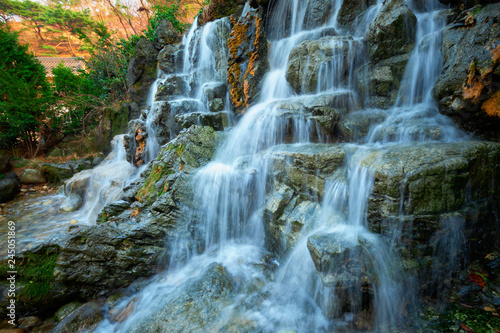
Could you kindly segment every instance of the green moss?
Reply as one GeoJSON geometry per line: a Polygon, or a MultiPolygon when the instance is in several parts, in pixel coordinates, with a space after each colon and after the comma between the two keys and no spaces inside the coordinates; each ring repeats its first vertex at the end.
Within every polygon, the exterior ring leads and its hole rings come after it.
{"type": "Polygon", "coordinates": [[[432,317],[436,318],[428,324],[428,328],[433,329],[439,332],[457,331],[461,327],[461,323],[477,333],[495,333],[495,330],[500,330],[500,318],[494,316],[489,312],[479,309],[463,307],[453,302],[442,314],[436,314],[434,310],[428,310],[427,317],[432,317]]]}
{"type": "MultiPolygon", "coordinates": [[[[45,297],[52,288],[54,279],[54,271],[56,266],[57,254],[53,249],[48,249],[42,254],[27,253],[21,258],[16,258],[17,278],[16,282],[20,289],[19,293],[17,295],[18,299],[39,300],[45,297]]],[[[3,281],[5,282],[9,269],[6,261],[0,265],[0,275],[3,281]]]]}
{"type": "Polygon", "coordinates": [[[137,194],[136,197],[140,202],[144,202],[149,201],[154,198],[162,194],[162,192],[156,196],[156,183],[165,175],[169,175],[174,173],[174,171],[166,167],[162,167],[156,164],[153,168],[150,174],[137,194]]]}

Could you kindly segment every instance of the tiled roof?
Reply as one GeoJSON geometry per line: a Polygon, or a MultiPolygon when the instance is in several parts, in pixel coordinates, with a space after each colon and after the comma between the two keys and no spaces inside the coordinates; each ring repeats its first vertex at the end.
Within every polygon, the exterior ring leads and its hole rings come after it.
{"type": "Polygon", "coordinates": [[[80,69],[85,70],[85,65],[81,58],[71,57],[59,57],[61,58],[53,57],[37,57],[36,59],[40,61],[40,62],[45,68],[47,77],[53,77],[52,70],[53,68],[58,66],[62,61],[65,66],[72,69],[73,73],[77,73],[77,70],[80,69]]]}

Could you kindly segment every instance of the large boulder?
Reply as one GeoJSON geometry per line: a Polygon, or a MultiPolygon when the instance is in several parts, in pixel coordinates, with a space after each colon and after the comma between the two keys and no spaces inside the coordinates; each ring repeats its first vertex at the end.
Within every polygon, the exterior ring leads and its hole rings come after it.
{"type": "Polygon", "coordinates": [[[21,184],[17,175],[13,173],[5,175],[0,179],[0,203],[7,202],[15,198],[15,197],[20,191],[21,184]]]}
{"type": "Polygon", "coordinates": [[[387,117],[387,113],[382,110],[376,109],[367,109],[362,111],[351,113],[343,118],[338,125],[340,134],[346,141],[351,142],[358,142],[363,139],[367,136],[370,130],[374,125],[382,123],[387,117]]]}
{"type": "Polygon", "coordinates": [[[134,55],[130,60],[128,67],[126,78],[127,86],[132,99],[137,103],[140,108],[144,107],[146,102],[151,83],[156,79],[157,73],[157,61],[158,51],[154,48],[153,43],[144,37],[141,37],[137,43],[134,55]]]}
{"type": "Polygon", "coordinates": [[[182,76],[176,75],[168,75],[163,82],[159,83],[157,92],[155,97],[155,101],[166,101],[178,97],[183,96],[187,96],[189,89],[187,83],[182,76]]]}
{"type": "Polygon", "coordinates": [[[334,2],[330,0],[311,0],[308,4],[306,11],[305,20],[306,24],[305,24],[307,28],[316,28],[325,24],[328,22],[331,16],[334,9],[334,2]]]}
{"type": "Polygon", "coordinates": [[[166,45],[159,53],[157,59],[161,70],[168,74],[178,73],[182,69],[184,53],[184,49],[182,44],[177,44],[175,45],[166,45]]]}
{"type": "Polygon", "coordinates": [[[412,51],[415,45],[415,38],[417,26],[417,21],[416,17],[406,4],[405,0],[391,0],[384,3],[377,16],[370,26],[367,34],[365,38],[369,57],[373,64],[394,56],[408,53],[412,51]]]}
{"type": "Polygon", "coordinates": [[[41,184],[46,182],[46,179],[44,178],[39,170],[31,169],[24,169],[22,175],[21,173],[20,180],[21,184],[41,184]]]}
{"type": "Polygon", "coordinates": [[[127,102],[123,101],[105,108],[104,109],[104,115],[100,123],[103,134],[102,142],[104,151],[111,151],[111,142],[114,136],[121,134],[127,131],[128,122],[139,117],[140,113],[139,105],[135,102],[127,102]]]}
{"type": "Polygon", "coordinates": [[[357,85],[361,96],[366,96],[365,105],[370,107],[377,108],[388,109],[394,105],[398,96],[402,79],[408,62],[410,58],[410,53],[399,55],[380,61],[376,64],[368,64],[360,68],[356,73],[357,85]]]}
{"type": "Polygon", "coordinates": [[[228,41],[229,53],[227,79],[229,84],[229,90],[231,98],[231,102],[237,111],[241,112],[258,101],[262,80],[269,67],[267,56],[268,48],[263,20],[260,14],[252,10],[244,17],[237,19],[233,17],[231,19],[233,26],[228,41]]]}
{"type": "Polygon", "coordinates": [[[286,75],[287,80],[296,93],[313,93],[336,87],[351,80],[352,64],[355,63],[362,49],[362,43],[354,40],[350,37],[334,37],[324,37],[318,40],[304,41],[292,50],[289,57],[288,65],[286,75]]]}
{"type": "Polygon", "coordinates": [[[225,267],[217,263],[213,263],[207,267],[205,272],[200,276],[196,276],[181,286],[176,288],[171,295],[165,297],[151,314],[140,319],[134,322],[128,331],[132,333],[151,332],[167,333],[174,332],[189,332],[218,331],[219,320],[223,310],[234,302],[234,283],[231,275],[225,267]]]}
{"type": "Polygon", "coordinates": [[[66,179],[73,177],[74,171],[70,164],[57,164],[43,163],[39,168],[42,175],[46,180],[53,183],[57,183],[61,182],[66,179]]]}
{"type": "Polygon", "coordinates": [[[442,49],[444,61],[443,69],[436,83],[435,90],[441,113],[448,115],[454,119],[461,127],[476,134],[495,139],[500,137],[498,129],[500,125],[500,93],[499,86],[500,64],[500,32],[496,22],[500,20],[500,4],[496,3],[482,7],[476,7],[469,11],[462,13],[455,23],[446,27],[443,32],[443,42],[442,49]]]}
{"type": "Polygon", "coordinates": [[[177,29],[173,25],[170,21],[164,20],[157,26],[157,43],[155,43],[155,48],[160,49],[168,44],[172,44],[177,43],[181,41],[181,35],[177,29]]]}
{"type": "Polygon", "coordinates": [[[353,230],[347,231],[335,231],[328,233],[316,234],[308,238],[307,246],[317,272],[320,276],[324,287],[323,297],[325,298],[321,303],[323,313],[330,318],[338,318],[348,312],[354,315],[353,321],[355,326],[361,325],[358,317],[364,312],[365,319],[362,326],[373,326],[374,303],[374,290],[377,290],[377,279],[375,263],[372,257],[372,245],[353,230]]]}

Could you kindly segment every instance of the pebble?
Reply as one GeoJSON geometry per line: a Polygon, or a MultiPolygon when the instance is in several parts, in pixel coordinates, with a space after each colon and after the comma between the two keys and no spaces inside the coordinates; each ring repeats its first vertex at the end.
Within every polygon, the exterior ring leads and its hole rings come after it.
{"type": "Polygon", "coordinates": [[[35,192],[38,191],[34,188],[30,188],[29,191],[31,192],[35,192]]]}
{"type": "Polygon", "coordinates": [[[28,189],[24,188],[23,189],[22,187],[21,192],[28,192],[28,189]]]}
{"type": "Polygon", "coordinates": [[[43,200],[42,205],[49,205],[53,204],[53,200],[46,200],[48,201],[44,201],[43,200]]]}
{"type": "Polygon", "coordinates": [[[69,221],[70,225],[74,225],[78,223],[78,220],[74,219],[72,219],[69,221]]]}
{"type": "Polygon", "coordinates": [[[46,186],[44,186],[41,188],[46,191],[50,188],[49,187],[45,185],[46,186]]]}

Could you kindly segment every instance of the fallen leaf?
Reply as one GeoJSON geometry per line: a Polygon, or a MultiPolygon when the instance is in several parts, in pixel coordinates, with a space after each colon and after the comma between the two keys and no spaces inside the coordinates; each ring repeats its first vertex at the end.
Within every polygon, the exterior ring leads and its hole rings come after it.
{"type": "Polygon", "coordinates": [[[467,332],[471,333],[475,333],[475,331],[474,331],[462,323],[460,323],[460,325],[462,328],[463,329],[467,332]]]}

